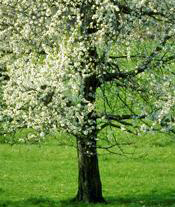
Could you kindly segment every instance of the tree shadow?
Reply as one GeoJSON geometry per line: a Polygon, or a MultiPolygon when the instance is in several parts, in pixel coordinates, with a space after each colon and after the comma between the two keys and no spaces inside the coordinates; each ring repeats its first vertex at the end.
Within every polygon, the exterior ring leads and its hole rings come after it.
{"type": "Polygon", "coordinates": [[[123,197],[108,197],[108,203],[115,204],[116,204],[116,206],[120,204],[124,204],[128,207],[130,206],[139,207],[171,207],[171,206],[175,207],[175,191],[170,191],[172,192],[164,193],[158,193],[158,192],[150,194],[143,194],[135,196],[134,195],[130,195],[123,197]]]}
{"type": "Polygon", "coordinates": [[[175,190],[173,193],[172,191],[168,193],[156,193],[145,195],[139,195],[137,196],[131,195],[120,197],[107,197],[106,200],[107,202],[104,204],[88,204],[73,202],[71,199],[67,200],[60,200],[62,201],[57,200],[53,200],[49,198],[39,197],[35,197],[24,200],[15,201],[7,200],[0,200],[0,207],[80,207],[78,206],[85,207],[97,206],[99,207],[104,206],[109,207],[107,206],[117,207],[121,207],[119,206],[126,207],[175,207],[175,190]]]}
{"type": "Polygon", "coordinates": [[[58,201],[53,200],[49,198],[39,197],[41,198],[34,197],[32,198],[28,198],[30,199],[16,201],[8,200],[0,200],[0,207],[58,207],[60,206],[60,202],[58,201]]]}

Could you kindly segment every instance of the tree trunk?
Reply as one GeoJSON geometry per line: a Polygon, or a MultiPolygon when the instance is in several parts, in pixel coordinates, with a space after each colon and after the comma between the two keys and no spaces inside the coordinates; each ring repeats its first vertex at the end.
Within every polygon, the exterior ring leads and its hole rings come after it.
{"type": "Polygon", "coordinates": [[[79,172],[78,181],[78,190],[77,195],[75,199],[77,201],[81,201],[89,203],[105,202],[102,195],[102,187],[100,177],[98,162],[98,158],[96,146],[96,141],[94,140],[88,140],[77,138],[77,142],[78,162],[78,168],[79,172]]]}

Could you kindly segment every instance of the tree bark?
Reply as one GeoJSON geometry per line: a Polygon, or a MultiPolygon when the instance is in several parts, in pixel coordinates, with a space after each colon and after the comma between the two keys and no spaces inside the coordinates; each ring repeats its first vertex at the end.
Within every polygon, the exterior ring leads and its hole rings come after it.
{"type": "MultiPolygon", "coordinates": [[[[89,112],[85,118],[84,119],[84,125],[82,128],[82,135],[80,135],[77,139],[77,143],[78,165],[78,169],[79,173],[78,178],[78,190],[77,195],[75,199],[77,201],[81,201],[89,203],[92,203],[105,202],[105,201],[102,195],[102,186],[100,176],[98,161],[98,157],[96,144],[97,136],[97,126],[96,113],[95,108],[93,111],[89,112]],[[87,132],[87,135],[85,135],[85,132],[87,132]]],[[[96,77],[97,76],[93,75],[84,80],[84,98],[91,103],[94,104],[96,97],[96,92],[97,84],[96,77]]],[[[93,49],[91,56],[89,56],[94,57],[94,52],[96,54],[93,49]]]]}
{"type": "Polygon", "coordinates": [[[96,140],[93,139],[89,140],[89,137],[87,140],[79,138],[77,138],[77,143],[78,163],[78,168],[79,172],[78,179],[78,190],[77,195],[75,199],[77,201],[81,201],[89,203],[92,203],[105,202],[105,201],[102,195],[102,187],[100,177],[98,162],[98,158],[96,146],[96,140]]]}

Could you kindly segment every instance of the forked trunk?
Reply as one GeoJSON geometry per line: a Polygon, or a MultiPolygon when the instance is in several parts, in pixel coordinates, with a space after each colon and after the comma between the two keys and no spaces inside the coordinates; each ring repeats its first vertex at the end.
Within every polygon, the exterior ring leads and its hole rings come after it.
{"type": "Polygon", "coordinates": [[[105,202],[104,201],[102,194],[102,187],[100,177],[98,162],[98,158],[96,146],[96,141],[94,140],[89,141],[82,139],[77,139],[78,162],[79,173],[78,180],[78,190],[77,195],[75,199],[77,201],[81,201],[89,203],[105,202]]]}

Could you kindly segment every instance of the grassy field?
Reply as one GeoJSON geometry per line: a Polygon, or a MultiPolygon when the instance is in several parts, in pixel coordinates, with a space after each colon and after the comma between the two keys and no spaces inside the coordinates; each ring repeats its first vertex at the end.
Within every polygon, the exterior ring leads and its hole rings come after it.
{"type": "MultiPolygon", "coordinates": [[[[47,142],[41,145],[15,145],[11,146],[6,144],[0,144],[0,207],[60,207],[93,206],[92,204],[84,204],[70,203],[70,199],[75,195],[77,186],[77,174],[76,151],[73,147],[63,146],[59,146],[58,143],[47,142]]],[[[175,207],[175,143],[168,137],[164,138],[164,144],[160,144],[161,138],[146,137],[137,147],[136,153],[145,155],[136,159],[108,154],[102,151],[99,151],[100,166],[103,185],[104,196],[108,202],[107,204],[98,204],[95,206],[122,207],[175,207]]]]}

